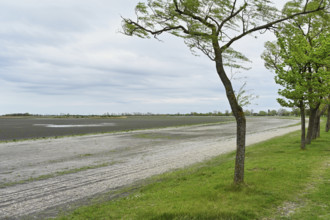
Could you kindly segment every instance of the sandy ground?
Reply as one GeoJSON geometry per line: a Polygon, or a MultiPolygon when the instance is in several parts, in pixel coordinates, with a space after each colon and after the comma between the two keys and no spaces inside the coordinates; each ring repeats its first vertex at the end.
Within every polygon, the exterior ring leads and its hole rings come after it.
{"type": "MultiPolygon", "coordinates": [[[[149,177],[171,170],[184,167],[205,160],[223,153],[235,150],[235,123],[224,124],[202,125],[126,132],[55,139],[18,142],[0,144],[0,219],[18,219],[28,215],[33,217],[46,210],[55,207],[69,205],[74,202],[95,195],[111,191],[149,177]]],[[[299,126],[287,127],[300,122],[296,120],[269,118],[254,118],[248,120],[247,146],[252,144],[299,129],[299,126]]]]}

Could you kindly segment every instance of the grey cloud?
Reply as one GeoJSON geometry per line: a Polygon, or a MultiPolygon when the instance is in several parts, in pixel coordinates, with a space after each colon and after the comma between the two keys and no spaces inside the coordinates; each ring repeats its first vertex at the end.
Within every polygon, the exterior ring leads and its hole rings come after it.
{"type": "MultiPolygon", "coordinates": [[[[145,112],[179,112],[224,110],[229,108],[222,84],[216,73],[214,64],[204,56],[194,57],[181,40],[167,35],[163,36],[164,43],[153,40],[143,40],[118,33],[120,26],[120,15],[127,16],[134,16],[135,1],[101,0],[56,0],[12,0],[0,2],[0,80],[3,85],[0,90],[2,95],[6,97],[6,107],[2,108],[0,114],[13,112],[56,113],[64,112],[79,113],[130,112],[138,111],[145,112]]],[[[257,87],[256,94],[273,94],[268,92],[273,85],[271,81],[267,81],[270,77],[264,78],[263,73],[265,69],[257,62],[251,71],[243,74],[251,75],[248,84],[249,88],[257,87]]],[[[250,47],[242,47],[243,52],[248,52],[247,56],[255,57],[258,49],[251,51],[250,47]]]]}

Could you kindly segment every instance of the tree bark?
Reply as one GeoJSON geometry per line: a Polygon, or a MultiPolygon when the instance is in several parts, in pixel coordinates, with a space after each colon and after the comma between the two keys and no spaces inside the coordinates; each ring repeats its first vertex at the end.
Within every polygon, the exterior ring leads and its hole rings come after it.
{"type": "Polygon", "coordinates": [[[318,124],[317,131],[316,138],[320,138],[320,132],[321,134],[320,130],[321,132],[320,123],[321,125],[320,119],[320,115],[318,118],[318,124]]]}
{"type": "Polygon", "coordinates": [[[303,102],[301,101],[300,105],[301,117],[301,149],[304,150],[306,149],[306,133],[305,116],[305,107],[303,102]]]}
{"type": "Polygon", "coordinates": [[[245,153],[246,123],[246,119],[242,107],[238,104],[232,85],[225,72],[223,65],[222,56],[219,54],[216,58],[216,66],[217,72],[226,90],[226,94],[234,116],[236,120],[237,127],[236,154],[235,168],[234,177],[234,184],[240,184],[244,182],[244,173],[245,153]]]}
{"type": "Polygon", "coordinates": [[[317,139],[319,136],[320,119],[321,113],[320,114],[320,110],[319,108],[316,112],[314,123],[313,128],[312,136],[312,140],[317,139]]]}
{"type": "Polygon", "coordinates": [[[234,183],[238,184],[244,182],[244,172],[245,156],[246,128],[246,121],[243,110],[239,110],[239,114],[242,116],[238,116],[240,117],[235,116],[237,123],[237,144],[236,155],[235,168],[234,179],[234,183]]]}
{"type": "Polygon", "coordinates": [[[314,130],[312,135],[312,139],[315,139],[320,137],[320,129],[321,131],[320,124],[320,119],[321,117],[327,109],[328,106],[324,106],[321,110],[320,108],[317,110],[316,117],[314,124],[314,130]]]}
{"type": "Polygon", "coordinates": [[[328,132],[329,132],[330,126],[330,104],[328,104],[328,107],[327,120],[325,131],[328,132]]]}
{"type": "Polygon", "coordinates": [[[315,130],[314,129],[317,113],[317,112],[319,105],[317,107],[313,108],[311,106],[310,111],[310,112],[308,128],[306,140],[306,144],[311,144],[312,138],[313,138],[313,134],[315,130]]]}
{"type": "MultiPolygon", "coordinates": [[[[321,127],[320,126],[321,122],[320,121],[321,117],[329,107],[329,105],[325,105],[322,109],[318,111],[317,116],[317,127],[314,128],[318,129],[316,131],[316,138],[319,138],[320,136],[321,127]]],[[[329,112],[328,113],[329,115],[329,112]]]]}

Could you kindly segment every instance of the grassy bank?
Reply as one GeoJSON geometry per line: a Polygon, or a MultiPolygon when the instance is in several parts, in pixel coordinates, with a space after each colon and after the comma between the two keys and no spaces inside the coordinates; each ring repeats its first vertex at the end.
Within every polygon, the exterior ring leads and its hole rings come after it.
{"type": "Polygon", "coordinates": [[[328,204],[330,192],[329,181],[330,173],[329,169],[330,157],[330,133],[322,132],[321,138],[308,145],[306,151],[300,151],[299,131],[261,143],[247,148],[246,159],[245,185],[238,187],[232,185],[234,166],[234,153],[219,156],[207,162],[195,165],[186,169],[164,174],[153,178],[152,183],[142,187],[127,197],[107,202],[79,208],[69,215],[60,217],[58,219],[329,219],[330,208],[328,204]]]}

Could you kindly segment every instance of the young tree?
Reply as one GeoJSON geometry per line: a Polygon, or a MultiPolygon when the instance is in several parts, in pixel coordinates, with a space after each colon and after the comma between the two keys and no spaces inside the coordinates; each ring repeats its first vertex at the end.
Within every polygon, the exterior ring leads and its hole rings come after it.
{"type": "MultiPolygon", "coordinates": [[[[236,0],[147,0],[146,2],[137,4],[136,9],[136,20],[123,18],[123,29],[125,34],[146,38],[153,36],[156,38],[163,33],[169,33],[178,37],[183,38],[188,47],[193,51],[197,49],[202,52],[215,63],[216,70],[219,77],[225,88],[227,97],[237,124],[237,146],[234,179],[234,183],[238,184],[243,182],[244,178],[245,145],[246,127],[246,121],[243,110],[236,98],[232,84],[225,70],[225,66],[237,68],[243,68],[239,61],[247,61],[247,58],[241,53],[235,50],[230,46],[244,37],[258,31],[262,31],[274,28],[279,23],[298,16],[307,14],[318,11],[323,9],[323,2],[312,8],[305,7],[302,11],[282,16],[275,7],[272,7],[269,0],[246,0],[242,1],[236,0]]],[[[306,6],[309,1],[306,0],[306,6]]]]}
{"type": "MultiPolygon", "coordinates": [[[[288,107],[299,107],[301,114],[301,148],[305,150],[305,143],[310,143],[312,138],[316,138],[319,124],[319,113],[318,109],[324,96],[329,94],[329,89],[328,85],[329,79],[329,75],[326,71],[325,65],[330,62],[325,62],[328,55],[327,44],[324,39],[324,35],[328,35],[329,26],[327,22],[327,14],[319,12],[302,17],[294,18],[288,23],[280,25],[276,33],[278,39],[275,43],[268,42],[265,44],[266,50],[261,57],[265,60],[265,66],[269,69],[274,70],[276,74],[275,79],[276,83],[281,85],[285,88],[279,90],[279,94],[287,99],[278,98],[278,102],[283,106],[288,107]],[[307,140],[305,141],[305,106],[307,102],[310,109],[310,117],[307,136],[307,140]]],[[[306,6],[302,5],[302,1],[293,1],[287,3],[284,9],[284,13],[289,14],[300,10],[306,6]]],[[[319,1],[314,1],[313,5],[319,1]]]]}
{"type": "Polygon", "coordinates": [[[296,51],[301,49],[299,42],[291,36],[287,36],[287,34],[292,34],[288,28],[287,32],[281,28],[281,35],[277,32],[278,42],[268,42],[265,44],[266,50],[262,55],[263,60],[264,59],[266,68],[269,69],[274,70],[276,74],[275,78],[275,82],[283,87],[285,89],[279,89],[278,93],[287,99],[279,98],[277,100],[281,106],[286,107],[297,107],[300,109],[301,121],[301,149],[305,150],[306,140],[306,134],[305,117],[306,87],[307,87],[306,74],[305,73],[307,68],[305,60],[304,62],[303,59],[307,58],[304,56],[297,60],[297,57],[293,55],[296,51]]]}
{"type": "MultiPolygon", "coordinates": [[[[307,143],[311,143],[311,139],[316,139],[320,134],[320,116],[323,114],[327,107],[322,104],[327,104],[330,91],[330,35],[329,30],[330,32],[329,17],[327,13],[316,19],[310,21],[311,24],[316,24],[320,23],[318,27],[312,29],[317,37],[313,38],[311,37],[307,38],[310,45],[310,55],[311,59],[310,64],[308,71],[310,78],[308,79],[311,83],[309,87],[309,93],[314,95],[316,95],[309,100],[309,104],[311,112],[310,117],[308,130],[307,137],[307,143]],[[316,80],[310,80],[311,78],[316,80]],[[320,108],[322,106],[324,107],[320,108]]],[[[309,32],[313,33],[312,31],[309,32]]]]}
{"type": "Polygon", "coordinates": [[[328,131],[330,124],[330,35],[329,28],[330,30],[328,19],[329,21],[329,17],[325,17],[324,19],[326,23],[324,30],[320,35],[318,44],[315,48],[313,55],[313,60],[316,64],[316,67],[323,77],[322,77],[321,81],[324,85],[322,89],[325,96],[323,98],[323,102],[321,110],[318,112],[316,120],[316,125],[314,126],[314,130],[316,129],[316,135],[314,131],[313,135],[313,138],[318,137],[320,133],[320,116],[327,110],[328,110],[326,127],[326,131],[328,131]]]}

